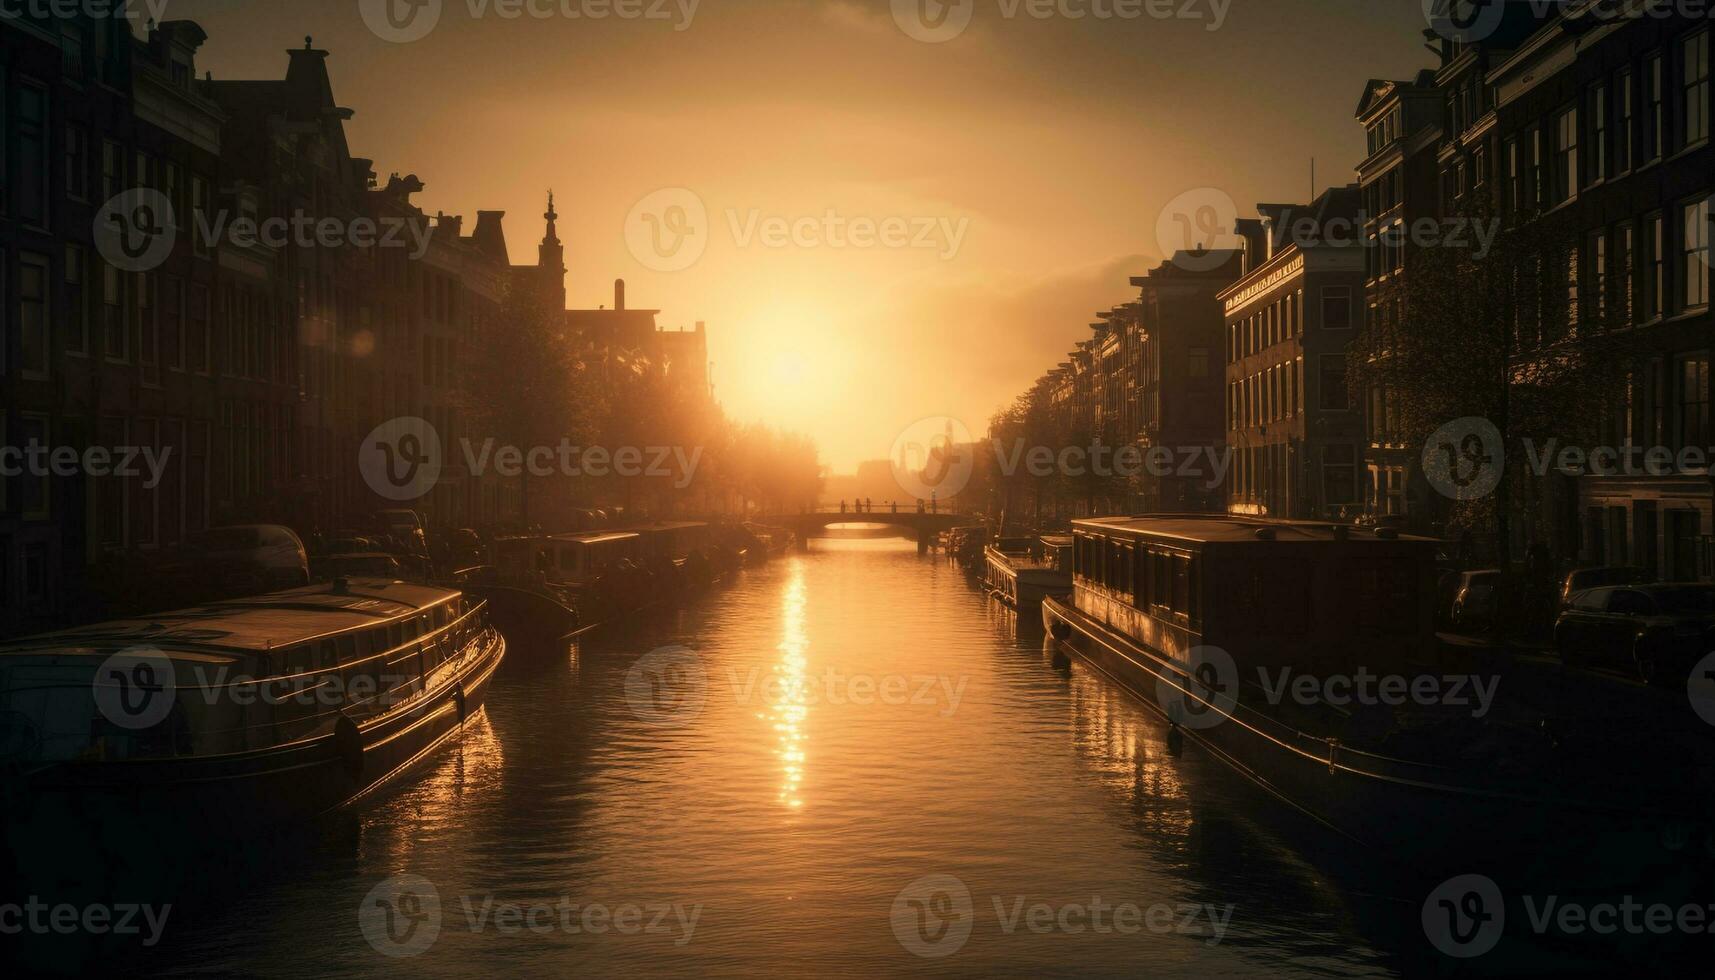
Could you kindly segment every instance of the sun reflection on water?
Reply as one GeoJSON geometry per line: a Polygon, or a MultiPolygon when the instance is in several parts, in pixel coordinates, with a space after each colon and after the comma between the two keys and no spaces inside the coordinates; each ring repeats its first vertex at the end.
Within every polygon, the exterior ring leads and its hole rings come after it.
{"type": "Polygon", "coordinates": [[[801,790],[806,760],[803,725],[808,712],[806,651],[808,639],[805,627],[807,595],[803,562],[794,559],[783,597],[782,638],[777,647],[781,656],[775,669],[779,681],[778,698],[772,706],[772,726],[779,738],[778,754],[782,760],[784,779],[778,798],[787,808],[796,809],[803,806],[801,790]]]}

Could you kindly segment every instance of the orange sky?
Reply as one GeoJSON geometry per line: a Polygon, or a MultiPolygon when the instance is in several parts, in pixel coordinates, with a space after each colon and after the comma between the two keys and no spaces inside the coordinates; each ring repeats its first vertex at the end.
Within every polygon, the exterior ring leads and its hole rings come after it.
{"type": "Polygon", "coordinates": [[[198,66],[224,78],[278,77],[306,33],[328,50],[337,98],[357,112],[348,129],[354,153],[375,158],[378,172],[416,172],[428,186],[417,203],[456,214],[503,208],[514,261],[534,261],[545,189],[556,189],[573,306],[610,304],[612,279],[627,279],[629,306],[661,308],[664,327],[707,321],[717,396],[734,418],[775,423],[811,434],[837,471],[886,454],[898,431],[923,415],[953,414],[975,430],[1087,333],[1094,312],[1131,298],[1126,279],[1159,261],[1155,222],[1167,201],[1194,187],[1215,186],[1247,210],[1260,200],[1301,200],[1310,192],[1309,159],[1317,156],[1319,184],[1349,180],[1364,141],[1351,115],[1368,77],[1407,77],[1426,64],[1419,0],[1131,0],[1131,10],[1178,9],[1185,18],[1097,17],[1121,0],[1053,0],[1083,18],[1032,16],[1021,0],[969,0],[970,24],[949,42],[928,44],[907,36],[885,0],[631,0],[667,19],[564,16],[613,3],[606,0],[444,0],[438,23],[421,40],[390,44],[364,25],[357,0],[166,0],[166,18],[194,18],[210,33],[198,66]],[[626,223],[635,203],[665,188],[689,188],[708,214],[701,257],[676,272],[647,267],[627,244],[626,223]],[[902,219],[902,248],[845,241],[853,221],[902,219]]]}

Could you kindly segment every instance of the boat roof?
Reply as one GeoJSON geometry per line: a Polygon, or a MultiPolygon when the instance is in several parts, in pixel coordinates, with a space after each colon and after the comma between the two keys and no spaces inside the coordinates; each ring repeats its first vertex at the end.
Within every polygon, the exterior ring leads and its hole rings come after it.
{"type": "Polygon", "coordinates": [[[0,646],[0,654],[39,650],[44,647],[120,648],[143,645],[208,648],[257,653],[284,647],[350,629],[376,625],[414,613],[460,595],[458,590],[372,577],[350,577],[343,591],[325,583],[140,617],[116,620],[27,637],[0,646]]]}
{"type": "Polygon", "coordinates": [[[609,532],[592,532],[572,533],[552,535],[550,539],[557,542],[590,544],[623,539],[634,539],[638,537],[637,533],[626,531],[613,531],[609,532]]]}
{"type": "Polygon", "coordinates": [[[1272,530],[1275,542],[1324,542],[1344,539],[1365,541],[1386,540],[1432,542],[1437,539],[1401,534],[1391,538],[1381,538],[1351,526],[1333,522],[1293,521],[1236,515],[1210,514],[1163,514],[1157,515],[1108,517],[1074,520],[1072,525],[1079,530],[1107,532],[1116,531],[1201,543],[1258,541],[1257,531],[1272,530]]]}

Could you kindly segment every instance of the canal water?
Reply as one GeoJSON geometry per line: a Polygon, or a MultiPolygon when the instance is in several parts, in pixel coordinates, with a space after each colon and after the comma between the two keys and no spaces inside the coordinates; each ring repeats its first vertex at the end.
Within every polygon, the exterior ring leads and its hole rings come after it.
{"type": "Polygon", "coordinates": [[[1305,853],[1275,804],[1195,749],[1174,757],[1156,715],[1080,663],[1065,664],[975,589],[963,571],[902,541],[827,541],[753,571],[670,618],[505,671],[467,737],[365,809],[273,854],[202,872],[219,883],[171,916],[147,963],[156,973],[278,976],[865,975],[1368,976],[1401,970],[1376,922],[1416,922],[1418,907],[1334,882],[1305,853]]]}

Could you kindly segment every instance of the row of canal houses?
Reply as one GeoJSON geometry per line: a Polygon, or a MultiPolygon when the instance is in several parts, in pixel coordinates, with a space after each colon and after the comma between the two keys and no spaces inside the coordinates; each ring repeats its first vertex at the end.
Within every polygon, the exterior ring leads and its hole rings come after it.
{"type": "MultiPolygon", "coordinates": [[[[354,111],[335,100],[325,52],[308,39],[284,55],[284,75],[256,80],[198,77],[197,55],[208,36],[191,20],[148,23],[86,12],[92,5],[24,6],[0,24],[0,446],[151,448],[166,465],[158,482],[139,465],[128,475],[60,474],[26,468],[0,479],[0,634],[65,617],[125,580],[127,569],[213,525],[267,522],[310,531],[357,527],[378,507],[399,506],[368,489],[357,464],[359,442],[380,422],[403,415],[426,418],[450,447],[468,433],[459,395],[465,355],[497,321],[508,288],[530,289],[585,335],[629,342],[654,331],[654,311],[626,310],[617,288],[615,310],[564,311],[566,272],[550,199],[537,265],[510,263],[499,211],[480,211],[469,229],[458,215],[427,214],[411,200],[425,186],[415,175],[378,177],[372,160],[353,155],[344,130],[354,111]],[[139,272],[105,260],[93,226],[103,204],[142,187],[166,196],[178,221],[171,250],[159,264],[139,272]],[[354,229],[362,219],[411,229],[389,241],[328,241],[294,234],[286,242],[200,232],[218,222],[302,218],[354,229]]],[[[467,472],[452,453],[430,494],[411,503],[433,525],[458,527],[500,523],[519,513],[516,481],[467,472]]],[[[692,377],[707,377],[699,331],[660,335],[685,349],[692,377]]]]}
{"type": "MultiPolygon", "coordinates": [[[[1309,204],[1263,204],[1235,222],[1225,247],[1179,252],[1132,283],[1139,298],[1098,315],[1092,333],[1032,389],[1065,431],[1096,433],[1106,445],[1231,450],[1231,467],[1215,486],[1205,474],[1144,476],[1115,498],[1078,500],[1077,511],[1201,511],[1395,524],[1420,533],[1447,534],[1451,502],[1424,477],[1424,431],[1403,432],[1394,391],[1348,382],[1362,332],[1389,319],[1401,330],[1416,330],[1405,284],[1434,243],[1403,233],[1424,220],[1486,212],[1512,227],[1553,217],[1563,259],[1541,273],[1541,291],[1562,300],[1541,306],[1541,327],[1512,337],[1516,358],[1539,355],[1553,342],[1578,342],[1578,310],[1612,312],[1631,336],[1625,379],[1603,434],[1616,445],[1710,448],[1710,206],[1715,187],[1715,154],[1710,141],[1710,20],[1665,3],[1504,4],[1502,20],[1476,39],[1424,32],[1440,64],[1403,80],[1369,80],[1355,112],[1369,151],[1348,185],[1327,189],[1309,204]]],[[[1511,555],[1545,553],[1556,562],[1631,564],[1674,579],[1712,578],[1711,522],[1715,483],[1709,470],[1695,468],[1668,475],[1584,475],[1529,505],[1550,513],[1512,522],[1511,555]]]]}

